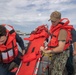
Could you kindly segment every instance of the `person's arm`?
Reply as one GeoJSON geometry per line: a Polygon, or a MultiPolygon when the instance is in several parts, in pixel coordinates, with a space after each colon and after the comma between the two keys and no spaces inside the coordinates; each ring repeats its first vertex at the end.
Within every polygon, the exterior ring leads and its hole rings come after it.
{"type": "Polygon", "coordinates": [[[74,42],[73,45],[74,48],[73,53],[74,57],[76,54],[76,42],[74,42]]]}
{"type": "Polygon", "coordinates": [[[43,51],[45,53],[58,53],[63,52],[65,44],[65,41],[59,41],[59,45],[55,48],[54,48],[51,50],[47,50],[43,47],[41,45],[40,50],[43,51]]]}
{"type": "Polygon", "coordinates": [[[75,57],[76,53],[76,31],[73,29],[71,32],[72,36],[73,48],[73,54],[75,57]]]}
{"type": "Polygon", "coordinates": [[[67,36],[67,32],[65,30],[61,30],[58,37],[59,43],[57,47],[52,49],[53,50],[45,50],[45,48],[44,47],[40,47],[40,50],[44,52],[45,53],[58,53],[63,52],[66,41],[67,36]]]}
{"type": "Polygon", "coordinates": [[[24,43],[21,37],[17,34],[16,35],[16,40],[22,50],[22,51],[23,56],[25,52],[25,48],[24,43]]]}

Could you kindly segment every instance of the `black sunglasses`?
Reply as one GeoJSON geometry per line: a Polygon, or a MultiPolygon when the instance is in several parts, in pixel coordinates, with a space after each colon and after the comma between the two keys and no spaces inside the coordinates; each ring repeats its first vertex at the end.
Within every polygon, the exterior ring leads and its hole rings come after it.
{"type": "Polygon", "coordinates": [[[55,23],[57,21],[53,21],[51,20],[52,23],[55,23]]]}

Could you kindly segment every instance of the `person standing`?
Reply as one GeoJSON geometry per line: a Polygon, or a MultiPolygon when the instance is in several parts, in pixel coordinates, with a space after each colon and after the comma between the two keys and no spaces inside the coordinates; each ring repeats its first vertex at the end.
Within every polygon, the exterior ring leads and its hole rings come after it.
{"type": "Polygon", "coordinates": [[[70,56],[69,56],[66,64],[66,68],[68,75],[73,75],[74,73],[74,69],[75,71],[73,61],[73,56],[76,56],[76,32],[74,28],[71,32],[72,36],[72,39],[70,47],[70,56]]]}
{"type": "Polygon", "coordinates": [[[68,26],[69,20],[66,18],[61,19],[61,13],[59,11],[55,11],[51,13],[49,21],[51,21],[52,25],[51,24],[50,31],[51,39],[49,40],[48,47],[46,50],[45,47],[41,46],[40,49],[42,51],[45,53],[51,53],[52,54],[51,63],[51,75],[63,75],[63,71],[64,71],[67,60],[69,56],[69,48],[71,43],[70,43],[72,36],[71,37],[71,32],[70,32],[73,28],[73,26],[69,25],[68,26]]]}

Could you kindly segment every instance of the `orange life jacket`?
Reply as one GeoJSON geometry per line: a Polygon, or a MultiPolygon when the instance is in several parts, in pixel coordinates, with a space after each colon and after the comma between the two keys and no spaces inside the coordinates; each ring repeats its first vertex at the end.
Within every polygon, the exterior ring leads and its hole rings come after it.
{"type": "Polygon", "coordinates": [[[8,63],[14,60],[14,59],[18,54],[18,47],[16,43],[16,34],[14,30],[11,26],[7,25],[3,25],[7,28],[8,38],[7,36],[7,41],[5,45],[3,44],[4,45],[0,45],[0,58],[1,56],[0,62],[7,63],[8,63]]]}
{"type": "Polygon", "coordinates": [[[61,29],[63,29],[67,31],[67,34],[66,43],[64,47],[64,51],[65,50],[70,46],[70,41],[72,40],[71,31],[73,28],[73,26],[72,25],[68,25],[69,21],[67,18],[63,18],[65,19],[61,19],[60,23],[56,26],[55,27],[52,25],[50,30],[51,38],[50,42],[48,44],[49,49],[50,48],[54,48],[58,46],[59,41],[58,40],[58,36],[61,29]],[[63,21],[66,20],[65,22],[63,21]]]}
{"type": "Polygon", "coordinates": [[[31,34],[29,38],[24,38],[24,40],[28,40],[31,41],[37,38],[42,37],[47,37],[48,39],[49,35],[47,32],[48,30],[47,25],[40,25],[42,26],[38,26],[35,30],[31,32],[31,34]]]}

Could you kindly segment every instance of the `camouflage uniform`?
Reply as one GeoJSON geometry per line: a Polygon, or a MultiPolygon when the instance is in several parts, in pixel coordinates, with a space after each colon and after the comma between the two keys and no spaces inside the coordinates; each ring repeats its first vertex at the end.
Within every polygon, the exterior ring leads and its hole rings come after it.
{"type": "Polygon", "coordinates": [[[69,56],[69,49],[65,51],[64,51],[61,53],[54,54],[51,59],[51,75],[63,75],[64,67],[65,69],[66,62],[69,56]]]}

